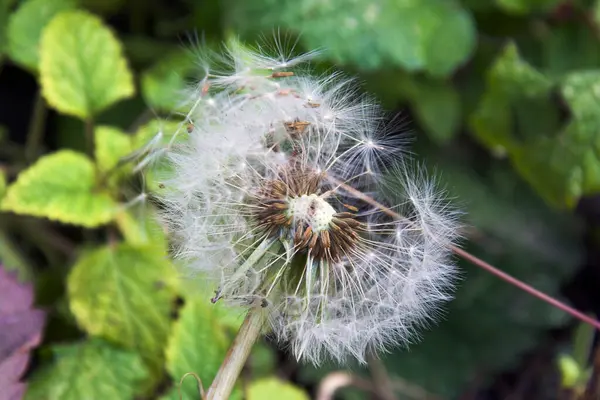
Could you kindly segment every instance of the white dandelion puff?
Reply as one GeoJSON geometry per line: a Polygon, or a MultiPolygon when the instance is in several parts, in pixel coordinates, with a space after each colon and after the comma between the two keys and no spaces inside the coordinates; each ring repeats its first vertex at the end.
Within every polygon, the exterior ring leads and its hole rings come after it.
{"type": "Polygon", "coordinates": [[[183,125],[167,147],[159,152],[170,164],[170,175],[162,181],[162,215],[176,243],[176,256],[192,269],[214,280],[216,295],[214,300],[247,307],[259,300],[268,314],[272,333],[299,358],[318,363],[326,357],[341,361],[350,356],[364,362],[367,351],[381,351],[413,341],[420,327],[436,318],[440,305],[449,299],[456,272],[447,247],[457,239],[456,214],[446,205],[440,193],[421,171],[396,166],[407,164],[403,137],[391,135],[379,106],[369,97],[358,94],[354,81],[336,73],[312,78],[306,67],[298,68],[310,55],[293,58],[277,44],[280,53],[271,58],[260,48],[256,52],[234,41],[220,61],[228,66],[216,72],[207,67],[205,80],[192,93],[183,125]],[[396,203],[389,204],[381,188],[382,176],[391,174],[403,183],[394,187],[396,203]],[[387,208],[376,207],[356,193],[367,193],[387,208]],[[402,218],[390,217],[389,210],[402,214],[402,218]]]}

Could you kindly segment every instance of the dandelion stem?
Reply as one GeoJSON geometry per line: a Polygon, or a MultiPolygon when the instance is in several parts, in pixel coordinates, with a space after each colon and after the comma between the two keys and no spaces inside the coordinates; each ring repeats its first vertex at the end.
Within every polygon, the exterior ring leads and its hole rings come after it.
{"type": "Polygon", "coordinates": [[[228,399],[247,359],[253,346],[260,334],[265,320],[265,313],[259,303],[253,307],[249,309],[248,313],[240,328],[238,333],[225,358],[207,394],[206,400],[224,400],[228,399]]]}
{"type": "MultiPolygon", "coordinates": [[[[499,278],[535,297],[546,302],[555,307],[592,326],[600,331],[600,322],[571,307],[504,272],[464,250],[451,244],[450,248],[453,253],[467,261],[485,270],[499,278]]],[[[352,187],[334,178],[329,177],[330,180],[341,188],[359,198],[367,203],[371,204],[390,216],[397,219],[403,219],[404,217],[380,203],[371,197],[352,187]]]]}

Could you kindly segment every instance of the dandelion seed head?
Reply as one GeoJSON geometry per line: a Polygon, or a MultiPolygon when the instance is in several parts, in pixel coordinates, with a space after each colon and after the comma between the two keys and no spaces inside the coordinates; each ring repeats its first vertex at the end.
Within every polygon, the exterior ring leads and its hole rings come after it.
{"type": "Polygon", "coordinates": [[[206,76],[189,91],[182,126],[168,139],[168,144],[147,157],[165,159],[170,169],[162,181],[162,217],[175,242],[175,256],[193,271],[212,280],[217,294],[214,300],[248,307],[260,299],[269,318],[272,335],[289,346],[295,356],[317,364],[326,358],[342,361],[351,356],[363,362],[368,351],[383,351],[415,341],[420,327],[436,320],[440,305],[450,297],[456,271],[447,246],[456,240],[457,217],[422,168],[409,168],[405,137],[395,134],[375,100],[360,93],[354,81],[334,72],[314,77],[304,65],[314,54],[294,57],[287,42],[279,40],[273,45],[251,49],[236,41],[227,44],[224,55],[210,55],[213,62],[201,61],[206,76]],[[393,199],[382,190],[389,175],[399,182],[392,186],[393,199]],[[386,206],[382,208],[364,199],[365,193],[386,206]],[[390,217],[390,209],[403,217],[390,217]]]}

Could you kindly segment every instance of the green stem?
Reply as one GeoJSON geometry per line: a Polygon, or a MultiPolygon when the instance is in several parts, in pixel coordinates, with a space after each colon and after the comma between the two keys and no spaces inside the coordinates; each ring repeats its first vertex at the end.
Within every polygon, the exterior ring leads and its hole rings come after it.
{"type": "Polygon", "coordinates": [[[265,312],[260,305],[255,305],[249,310],[245,319],[212,384],[207,393],[206,400],[225,400],[229,399],[230,395],[251,351],[254,344],[260,335],[266,318],[265,312]]]}
{"type": "Polygon", "coordinates": [[[30,164],[37,158],[43,138],[47,109],[45,101],[42,95],[41,89],[39,89],[35,97],[33,110],[28,130],[27,139],[25,149],[25,157],[28,164],[30,164]]]}
{"type": "Polygon", "coordinates": [[[92,118],[88,118],[85,122],[85,134],[87,150],[89,156],[95,161],[95,129],[94,122],[92,118]]]}

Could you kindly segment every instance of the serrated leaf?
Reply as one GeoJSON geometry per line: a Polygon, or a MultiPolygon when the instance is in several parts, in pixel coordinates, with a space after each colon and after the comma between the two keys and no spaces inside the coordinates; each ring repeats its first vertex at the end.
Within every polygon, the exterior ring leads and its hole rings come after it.
{"type": "Polygon", "coordinates": [[[158,378],[163,358],[163,353],[170,327],[170,315],[175,295],[174,290],[176,279],[175,271],[166,259],[157,256],[155,252],[143,247],[135,248],[126,244],[102,247],[84,254],[77,262],[68,278],[67,284],[70,308],[80,326],[92,335],[99,336],[120,344],[126,348],[137,350],[151,368],[154,378],[158,378]]]}
{"type": "Polygon", "coordinates": [[[68,345],[57,345],[52,347],[52,352],[54,356],[54,363],[45,367],[32,377],[26,399],[33,400],[92,400],[97,399],[130,400],[141,392],[143,381],[148,377],[148,372],[139,355],[135,353],[116,348],[100,339],[92,339],[83,343],[68,345]]]}
{"type": "Polygon", "coordinates": [[[424,81],[416,85],[415,91],[411,98],[416,114],[420,122],[432,139],[439,143],[444,143],[449,141],[457,133],[461,120],[461,107],[460,98],[456,90],[449,83],[433,81],[424,81]]]}
{"type": "MultiPolygon", "coordinates": [[[[226,355],[230,342],[225,330],[219,319],[219,315],[216,309],[216,305],[211,303],[208,297],[197,296],[188,300],[180,312],[180,317],[173,329],[166,352],[166,368],[174,382],[178,382],[187,373],[192,372],[198,375],[206,389],[210,385],[226,355]]],[[[197,384],[191,377],[183,382],[182,387],[183,399],[198,399],[197,384]]]]}
{"type": "Polygon", "coordinates": [[[124,132],[117,128],[106,126],[98,126],[95,130],[95,156],[99,169],[103,172],[109,171],[118,165],[121,158],[129,154],[132,150],[132,138],[124,132]]]}
{"type": "Polygon", "coordinates": [[[59,14],[49,24],[42,34],[40,53],[40,70],[43,93],[49,104],[63,113],[87,119],[120,100],[132,96],[134,92],[132,75],[123,56],[121,45],[113,33],[104,25],[100,19],[84,11],[67,11],[59,14]]]}
{"type": "Polygon", "coordinates": [[[94,227],[110,222],[118,208],[117,204],[106,194],[96,188],[96,179],[94,165],[85,155],[68,150],[62,150],[41,158],[33,165],[19,175],[15,183],[10,185],[0,207],[4,211],[10,211],[15,213],[47,218],[65,223],[79,225],[87,227],[94,227]]]}
{"type": "Polygon", "coordinates": [[[541,73],[520,58],[517,48],[514,44],[510,44],[503,51],[490,69],[487,75],[487,89],[475,113],[471,118],[471,124],[477,136],[484,144],[493,149],[498,147],[507,148],[517,147],[523,137],[515,136],[519,133],[523,135],[538,135],[541,130],[544,134],[553,133],[558,126],[557,113],[550,102],[550,91],[553,83],[541,73]],[[517,133],[514,126],[520,128],[517,133]]]}
{"type": "Polygon", "coordinates": [[[168,55],[148,70],[141,74],[141,90],[145,100],[152,107],[158,110],[167,111],[172,111],[182,104],[183,96],[183,90],[186,89],[186,76],[194,70],[194,60],[188,52],[182,51],[168,55]]]}
{"type": "Polygon", "coordinates": [[[432,74],[442,76],[448,75],[468,58],[475,45],[475,25],[470,13],[453,0],[441,1],[435,0],[403,1],[385,0],[377,2],[366,2],[338,0],[324,2],[319,0],[289,0],[277,2],[276,7],[271,1],[262,0],[250,2],[236,2],[232,4],[230,15],[239,30],[257,26],[268,29],[274,26],[283,26],[302,34],[301,39],[310,48],[325,48],[327,57],[338,63],[352,63],[364,69],[375,69],[382,66],[396,65],[410,71],[424,70],[432,74]]]}
{"type": "Polygon", "coordinates": [[[43,30],[50,21],[59,13],[66,10],[74,9],[76,6],[76,0],[55,0],[51,1],[41,0],[28,0],[21,3],[19,7],[10,17],[8,27],[8,52],[13,61],[31,71],[37,72],[39,65],[39,54],[40,40],[43,30]]]}
{"type": "Polygon", "coordinates": [[[282,381],[276,378],[265,378],[251,383],[248,389],[248,400],[256,400],[276,398],[282,400],[309,400],[309,398],[305,391],[296,386],[295,386],[290,383],[282,381]]]}

